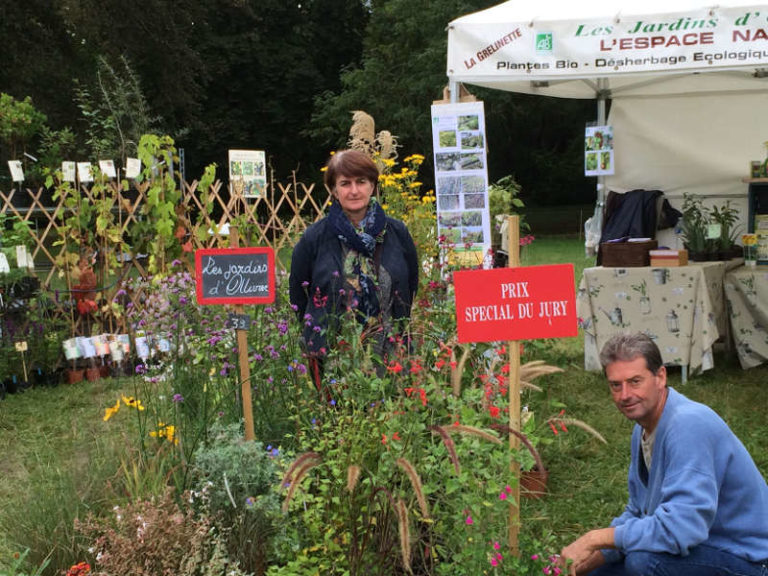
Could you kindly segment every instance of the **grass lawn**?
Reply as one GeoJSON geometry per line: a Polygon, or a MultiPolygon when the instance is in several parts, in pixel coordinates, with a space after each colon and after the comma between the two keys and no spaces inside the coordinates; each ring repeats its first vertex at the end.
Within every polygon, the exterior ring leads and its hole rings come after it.
{"type": "MultiPolygon", "coordinates": [[[[131,393],[129,381],[106,380],[30,390],[0,400],[0,574],[10,563],[12,553],[31,547],[30,559],[37,565],[49,554],[57,569],[78,560],[72,520],[88,512],[108,509],[126,496],[113,490],[128,443],[130,423],[101,422],[105,407],[114,403],[124,387],[131,393]]],[[[576,427],[554,436],[548,428],[542,432],[542,454],[550,472],[549,494],[538,500],[524,500],[522,508],[522,532],[540,533],[542,528],[551,530],[561,545],[589,528],[604,526],[621,510],[625,502],[631,423],[621,416],[611,402],[603,375],[583,371],[583,338],[526,342],[526,359],[542,359],[563,368],[566,372],[537,379],[544,392],[524,392],[523,401],[543,420],[560,412],[559,402],[566,406],[566,416],[583,420],[599,431],[607,440],[606,446],[576,427]]],[[[719,412],[748,448],[764,476],[768,476],[768,428],[764,425],[768,414],[768,365],[743,372],[736,359],[723,351],[716,354],[715,368],[680,385],[680,369],[670,368],[670,384],[693,399],[704,402],[719,412]]],[[[584,267],[593,265],[593,260],[585,258],[583,245],[577,238],[538,238],[521,256],[524,265],[574,262],[577,282],[584,267]]]]}

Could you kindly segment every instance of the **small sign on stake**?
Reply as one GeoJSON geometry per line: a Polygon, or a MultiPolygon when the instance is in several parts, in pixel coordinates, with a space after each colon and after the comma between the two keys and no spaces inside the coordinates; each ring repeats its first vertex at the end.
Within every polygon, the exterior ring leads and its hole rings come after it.
{"type": "Polygon", "coordinates": [[[216,249],[198,249],[195,254],[196,282],[197,299],[201,305],[212,304],[265,304],[273,302],[275,294],[274,252],[271,248],[261,247],[246,247],[242,248],[216,249]]]}

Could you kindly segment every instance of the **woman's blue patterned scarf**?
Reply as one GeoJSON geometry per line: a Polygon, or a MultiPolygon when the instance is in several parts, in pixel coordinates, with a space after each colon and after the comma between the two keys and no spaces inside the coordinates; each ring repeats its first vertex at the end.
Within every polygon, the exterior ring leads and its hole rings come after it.
{"type": "Polygon", "coordinates": [[[347,283],[354,289],[357,302],[353,307],[358,310],[360,322],[366,323],[368,319],[379,317],[380,305],[377,293],[377,264],[374,259],[377,244],[383,243],[386,224],[386,214],[378,202],[372,198],[365,215],[357,227],[353,225],[344,213],[338,202],[334,202],[329,211],[329,217],[339,238],[349,249],[342,266],[347,283]]]}

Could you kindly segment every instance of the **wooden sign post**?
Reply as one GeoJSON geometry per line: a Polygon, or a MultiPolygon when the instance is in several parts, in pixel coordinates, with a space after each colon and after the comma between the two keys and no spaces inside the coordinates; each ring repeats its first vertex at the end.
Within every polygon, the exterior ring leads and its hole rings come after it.
{"type": "MultiPolygon", "coordinates": [[[[510,475],[518,480],[513,487],[512,497],[509,505],[508,528],[508,545],[511,552],[515,557],[519,556],[519,538],[520,516],[519,512],[520,500],[520,467],[519,458],[515,457],[520,448],[520,439],[511,432],[509,436],[510,460],[510,475]]],[[[520,381],[520,348],[519,341],[513,340],[508,342],[509,366],[509,426],[510,430],[520,431],[520,394],[521,390],[520,381]]],[[[508,267],[515,268],[520,267],[519,246],[519,215],[510,215],[508,222],[508,267]]]]}
{"type": "MultiPolygon", "coordinates": [[[[458,342],[480,342],[509,341],[509,429],[520,432],[520,340],[547,338],[572,337],[577,335],[577,321],[575,309],[575,292],[574,269],[573,264],[519,267],[519,217],[511,216],[509,223],[509,267],[486,270],[461,270],[454,273],[458,342]]],[[[513,456],[510,463],[510,473],[518,480],[511,498],[509,516],[509,549],[518,555],[519,511],[519,489],[520,467],[516,454],[519,448],[519,439],[510,432],[509,445],[513,456]]]]}
{"type": "Polygon", "coordinates": [[[195,257],[197,301],[201,304],[234,304],[234,313],[230,317],[230,323],[236,332],[241,382],[241,394],[245,427],[245,440],[253,440],[255,436],[254,428],[247,335],[250,324],[250,317],[244,313],[244,304],[265,304],[273,302],[275,297],[275,276],[274,251],[270,248],[239,248],[239,235],[236,227],[230,227],[230,249],[204,249],[196,251],[195,257]]]}

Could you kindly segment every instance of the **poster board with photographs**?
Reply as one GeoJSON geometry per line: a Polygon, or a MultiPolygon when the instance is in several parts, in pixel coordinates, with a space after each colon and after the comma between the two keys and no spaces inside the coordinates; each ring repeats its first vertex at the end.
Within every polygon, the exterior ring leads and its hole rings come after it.
{"type": "Polygon", "coordinates": [[[245,197],[255,198],[263,195],[266,189],[266,169],[265,152],[257,150],[229,150],[228,160],[229,168],[229,182],[232,191],[239,192],[245,197]]]}
{"type": "Polygon", "coordinates": [[[585,176],[614,175],[614,168],[613,131],[612,126],[587,126],[585,132],[585,176]]]}
{"type": "Polygon", "coordinates": [[[438,235],[445,237],[449,245],[453,246],[453,254],[456,264],[470,266],[482,265],[491,247],[490,216],[488,204],[488,182],[484,109],[482,101],[464,103],[436,104],[431,107],[437,207],[438,235]]]}

